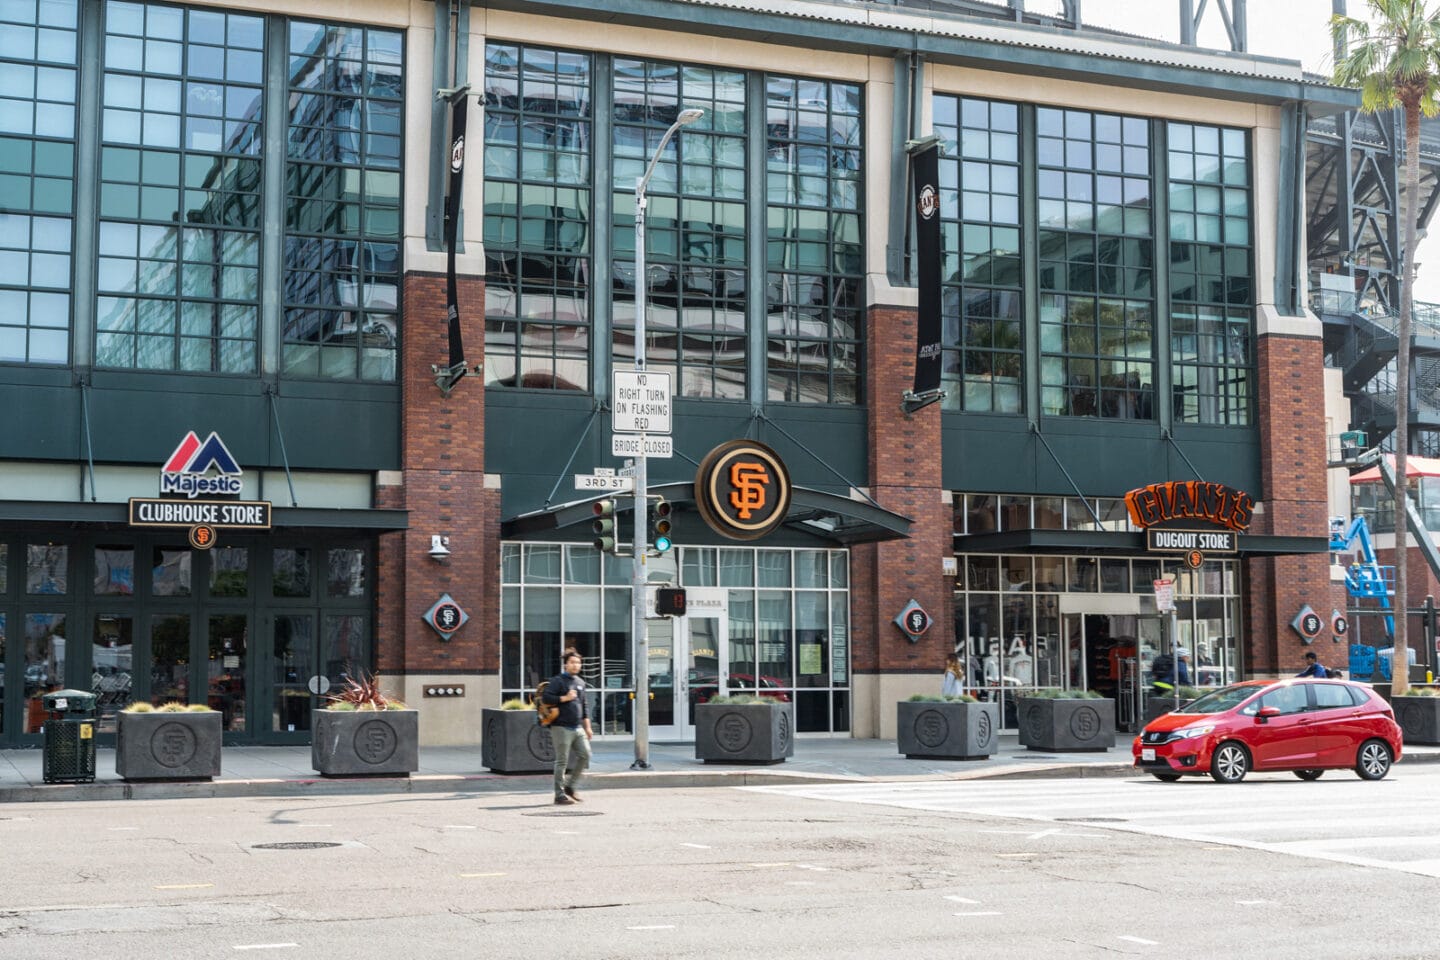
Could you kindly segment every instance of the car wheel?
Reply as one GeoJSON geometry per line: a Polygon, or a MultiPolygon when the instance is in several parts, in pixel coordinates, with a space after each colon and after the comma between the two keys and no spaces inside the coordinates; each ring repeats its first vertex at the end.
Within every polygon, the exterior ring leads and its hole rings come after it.
{"type": "Polygon", "coordinates": [[[1211,775],[1214,780],[1221,783],[1237,783],[1244,779],[1249,770],[1250,759],[1244,747],[1236,742],[1225,742],[1217,748],[1211,758],[1211,775]]]}
{"type": "Polygon", "coordinates": [[[1324,771],[1319,769],[1308,769],[1304,770],[1298,770],[1294,771],[1295,776],[1304,781],[1312,781],[1317,780],[1322,776],[1324,771]]]}
{"type": "Polygon", "coordinates": [[[1173,773],[1159,773],[1157,772],[1152,774],[1157,780],[1168,783],[1178,782],[1181,778],[1181,775],[1173,773]]]}
{"type": "Polygon", "coordinates": [[[1377,781],[1386,776],[1393,762],[1393,753],[1389,745],[1382,740],[1372,739],[1362,744],[1358,752],[1355,771],[1363,779],[1377,781]]]}

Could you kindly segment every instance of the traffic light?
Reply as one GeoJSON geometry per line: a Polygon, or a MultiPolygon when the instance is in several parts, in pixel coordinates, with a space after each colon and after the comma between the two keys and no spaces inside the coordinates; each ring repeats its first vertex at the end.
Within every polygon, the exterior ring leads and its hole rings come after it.
{"type": "Polygon", "coordinates": [[[603,499],[592,503],[592,510],[595,518],[592,522],[592,531],[595,535],[592,544],[596,549],[606,553],[616,553],[619,545],[616,511],[616,501],[612,499],[603,499]]]}
{"type": "Polygon", "coordinates": [[[672,526],[671,516],[673,511],[672,505],[664,499],[657,499],[651,508],[650,531],[650,541],[657,552],[663,554],[670,550],[673,545],[671,534],[672,526]]]}

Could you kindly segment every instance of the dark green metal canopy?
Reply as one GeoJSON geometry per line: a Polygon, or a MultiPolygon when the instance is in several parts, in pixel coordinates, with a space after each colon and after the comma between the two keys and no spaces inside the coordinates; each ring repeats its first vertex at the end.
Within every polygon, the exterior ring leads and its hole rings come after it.
{"type": "MultiPolygon", "coordinates": [[[[1170,556],[1178,559],[1180,554],[1147,553],[1144,533],[1088,530],[1064,530],[1038,529],[954,537],[954,549],[957,554],[1056,554],[1133,557],[1143,555],[1155,557],[1170,556]]],[[[1209,554],[1208,558],[1275,556],[1329,552],[1328,537],[1295,537],[1240,534],[1237,538],[1238,554],[1209,554]]]]}
{"type": "MultiPolygon", "coordinates": [[[[821,491],[797,486],[792,488],[791,505],[784,524],[792,529],[845,545],[899,539],[909,537],[911,519],[872,504],[821,491]]],[[[502,536],[508,539],[522,539],[591,522],[594,518],[593,503],[610,497],[599,495],[508,518],[502,524],[502,536]]],[[[678,505],[695,504],[694,484],[689,481],[648,486],[648,491],[678,505]]],[[[627,493],[614,497],[621,512],[631,509],[627,493]]]]}

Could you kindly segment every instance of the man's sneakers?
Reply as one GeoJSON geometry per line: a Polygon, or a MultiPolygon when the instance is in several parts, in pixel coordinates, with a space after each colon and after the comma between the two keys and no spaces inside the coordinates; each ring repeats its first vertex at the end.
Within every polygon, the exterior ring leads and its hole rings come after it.
{"type": "Polygon", "coordinates": [[[578,795],[577,791],[572,788],[565,788],[565,796],[573,803],[583,803],[582,799],[578,795]]]}
{"type": "Polygon", "coordinates": [[[568,794],[561,794],[554,797],[554,804],[559,805],[573,805],[578,801],[568,794]]]}

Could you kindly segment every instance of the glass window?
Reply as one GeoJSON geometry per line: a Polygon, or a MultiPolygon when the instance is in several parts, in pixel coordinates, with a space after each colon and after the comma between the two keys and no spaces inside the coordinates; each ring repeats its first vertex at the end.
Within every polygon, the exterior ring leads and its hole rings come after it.
{"type": "Polygon", "coordinates": [[[285,373],[296,378],[394,381],[399,335],[401,164],[403,133],[403,33],[375,28],[293,21],[289,25],[289,115],[287,119],[286,210],[283,282],[283,329],[285,373]]]}
{"type": "Polygon", "coordinates": [[[62,595],[68,592],[68,549],[67,545],[45,544],[28,544],[26,548],[27,554],[26,577],[26,595],[62,595]]]}
{"type": "Polygon", "coordinates": [[[132,596],[134,592],[135,549],[133,545],[97,545],[94,549],[94,573],[93,586],[95,595],[112,596],[132,596]]]}
{"type": "Polygon", "coordinates": [[[648,303],[646,352],[650,368],[673,373],[678,396],[742,400],[746,393],[746,300],[750,270],[746,256],[746,76],[737,70],[621,58],[614,61],[613,200],[615,223],[613,289],[615,363],[627,363],[634,358],[635,268],[634,185],[643,174],[663,134],[683,109],[699,108],[704,114],[669,141],[647,185],[646,262],[648,303]]]}
{"type": "Polygon", "coordinates": [[[327,595],[331,597],[362,597],[367,595],[366,552],[360,548],[329,549],[327,561],[327,595]]]}
{"type": "Polygon", "coordinates": [[[209,705],[221,713],[222,729],[226,731],[245,731],[246,727],[246,680],[248,676],[248,632],[249,618],[244,615],[213,615],[209,617],[207,672],[207,696],[209,705]]]}
{"type": "Polygon", "coordinates": [[[249,595],[248,582],[249,549],[242,547],[214,547],[210,552],[209,594],[213,597],[245,597],[249,595]]]}
{"type": "Polygon", "coordinates": [[[151,620],[150,641],[150,701],[156,705],[170,702],[189,703],[190,615],[178,614],[156,617],[151,620]]]}
{"type": "Polygon", "coordinates": [[[132,701],[134,625],[133,617],[99,613],[94,620],[91,656],[92,671],[91,688],[96,697],[97,715],[100,719],[99,732],[112,734],[115,730],[115,714],[132,701]]]}
{"type": "Polygon", "coordinates": [[[260,286],[262,107],[263,20],[257,17],[112,0],[106,5],[106,67],[102,83],[96,327],[96,365],[109,367],[247,374],[257,370],[260,286]]]}
{"type": "Polygon", "coordinates": [[[682,567],[682,585],[687,586],[717,586],[716,553],[715,548],[701,548],[687,547],[681,549],[682,567]]]}
{"type": "Polygon", "coordinates": [[[772,402],[858,403],[863,400],[860,371],[864,313],[862,112],[861,86],[771,74],[765,77],[767,228],[766,323],[767,327],[766,394],[772,402]]]}
{"type": "Polygon", "coordinates": [[[591,238],[591,61],[588,55],[513,44],[490,43],[485,47],[484,242],[486,259],[485,344],[487,386],[580,391],[589,390],[591,238]]]}
{"type": "Polygon", "coordinates": [[[0,363],[67,364],[70,346],[77,79],[77,0],[0,3],[0,363]]]}
{"type": "Polygon", "coordinates": [[[0,595],[5,595],[8,591],[8,544],[0,543],[0,595]]]}
{"type": "Polygon", "coordinates": [[[310,550],[306,548],[279,548],[273,550],[272,595],[279,598],[307,598],[311,596],[310,550]]]}
{"type": "Polygon", "coordinates": [[[1023,390],[1023,331],[1020,289],[1022,284],[1018,109],[1014,104],[938,94],[933,99],[934,131],[941,139],[939,174],[943,266],[942,309],[942,379],[946,386],[945,409],[1013,413],[1021,413],[1023,390]]]}
{"type": "Polygon", "coordinates": [[[24,658],[24,694],[25,700],[23,733],[37,733],[44,721],[45,713],[41,698],[44,694],[64,688],[66,684],[66,615],[57,613],[34,613],[25,615],[24,658]]]}
{"type": "Polygon", "coordinates": [[[1266,694],[1256,702],[1259,710],[1268,707],[1277,707],[1282,714],[1294,714],[1308,710],[1308,698],[1305,685],[1297,684],[1278,688],[1266,694]]]}
{"type": "Polygon", "coordinates": [[[187,547],[155,547],[152,552],[152,576],[151,595],[158,597],[187,597],[191,595],[192,551],[187,547]]]}
{"type": "Polygon", "coordinates": [[[1320,710],[1352,707],[1351,695],[1348,688],[1339,684],[1318,684],[1313,687],[1315,699],[1315,709],[1320,710]]]}
{"type": "Polygon", "coordinates": [[[1154,420],[1154,329],[1153,274],[1155,254],[1151,221],[1150,124],[1137,118],[1042,107],[1036,111],[1038,160],[1036,193],[1040,292],[1041,405],[1044,415],[1154,420]]]}
{"type": "Polygon", "coordinates": [[[1246,131],[1172,122],[1169,126],[1170,274],[1172,316],[1171,361],[1174,369],[1173,412],[1177,422],[1242,425],[1251,423],[1251,384],[1253,377],[1253,281],[1248,144],[1246,131]]]}

